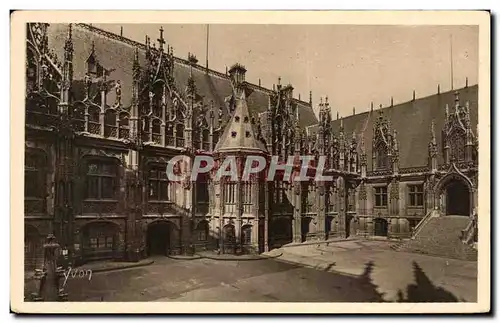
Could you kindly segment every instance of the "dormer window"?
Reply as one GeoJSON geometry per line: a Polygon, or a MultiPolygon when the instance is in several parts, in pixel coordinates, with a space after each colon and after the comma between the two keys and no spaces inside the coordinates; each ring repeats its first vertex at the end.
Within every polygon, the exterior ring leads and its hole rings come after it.
{"type": "Polygon", "coordinates": [[[244,123],[248,123],[249,121],[249,119],[246,115],[244,118],[244,123]]]}
{"type": "Polygon", "coordinates": [[[239,122],[240,121],[240,117],[239,116],[235,116],[235,122],[239,122]]]}
{"type": "Polygon", "coordinates": [[[385,145],[381,143],[377,146],[376,151],[376,168],[379,169],[384,169],[389,167],[389,162],[388,153],[386,145],[385,145]]]}
{"type": "Polygon", "coordinates": [[[237,134],[236,131],[232,131],[231,133],[231,137],[235,138],[237,134]]]}
{"type": "Polygon", "coordinates": [[[90,74],[97,75],[97,65],[98,65],[94,57],[94,55],[91,55],[87,61],[87,72],[90,74]]]}
{"type": "Polygon", "coordinates": [[[246,131],[246,137],[249,138],[251,137],[251,135],[250,131],[246,131]]]}
{"type": "Polygon", "coordinates": [[[92,53],[87,60],[87,73],[90,74],[88,75],[101,76],[103,72],[103,68],[99,63],[96,58],[94,53],[92,53]]]}

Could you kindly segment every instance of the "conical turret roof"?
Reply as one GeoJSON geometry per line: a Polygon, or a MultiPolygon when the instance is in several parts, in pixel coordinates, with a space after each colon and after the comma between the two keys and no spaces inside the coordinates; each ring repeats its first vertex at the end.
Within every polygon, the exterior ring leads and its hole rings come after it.
{"type": "Polygon", "coordinates": [[[260,153],[266,151],[264,144],[256,138],[256,133],[252,124],[247,104],[245,91],[241,91],[240,97],[236,97],[236,106],[229,122],[226,127],[215,148],[215,152],[251,152],[260,153]]]}

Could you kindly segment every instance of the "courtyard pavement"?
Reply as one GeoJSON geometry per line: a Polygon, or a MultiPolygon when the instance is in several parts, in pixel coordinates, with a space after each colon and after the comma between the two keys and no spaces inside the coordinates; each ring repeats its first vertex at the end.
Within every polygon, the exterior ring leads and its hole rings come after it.
{"type": "Polygon", "coordinates": [[[277,258],[239,261],[228,261],[203,258],[190,260],[156,257],[153,264],[147,266],[93,274],[91,278],[68,277],[65,288],[71,301],[187,301],[282,302],[373,302],[390,301],[422,302],[477,301],[477,263],[393,251],[389,247],[389,243],[381,241],[345,241],[326,244],[298,246],[273,250],[264,256],[282,255],[277,258]]]}

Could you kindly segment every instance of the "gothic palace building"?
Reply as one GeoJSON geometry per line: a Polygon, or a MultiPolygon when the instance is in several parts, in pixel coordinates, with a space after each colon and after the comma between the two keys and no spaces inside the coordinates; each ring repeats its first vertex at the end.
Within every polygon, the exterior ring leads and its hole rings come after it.
{"type": "MultiPolygon", "coordinates": [[[[419,222],[432,214],[473,216],[477,206],[477,143],[478,86],[474,85],[450,92],[436,94],[400,104],[373,108],[367,112],[334,119],[327,98],[319,104],[319,118],[313,111],[311,95],[308,102],[293,97],[293,86],[278,84],[269,89],[245,81],[245,68],[237,63],[223,74],[198,65],[194,54],[185,59],[174,56],[172,47],[166,44],[161,29],[156,42],[147,37],[143,44],[85,24],[59,24],[29,23],[27,28],[25,159],[25,256],[27,269],[38,267],[43,256],[43,240],[51,232],[76,263],[102,259],[137,259],[153,254],[176,254],[216,247],[223,252],[264,252],[288,243],[362,236],[382,236],[390,238],[408,238],[419,222]],[[247,155],[278,156],[282,162],[295,155],[327,156],[325,173],[334,177],[332,182],[309,182],[265,181],[260,173],[246,181],[223,178],[217,182],[210,173],[196,181],[168,182],[166,175],[166,162],[175,155],[212,155],[219,163],[229,155],[241,160],[247,155]]],[[[314,173],[314,161],[308,169],[314,173]]]]}

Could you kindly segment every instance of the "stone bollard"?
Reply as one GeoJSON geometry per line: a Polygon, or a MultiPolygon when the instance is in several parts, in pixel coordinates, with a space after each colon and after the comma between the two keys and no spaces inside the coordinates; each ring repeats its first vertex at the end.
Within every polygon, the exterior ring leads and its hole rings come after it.
{"type": "Polygon", "coordinates": [[[57,260],[58,256],[56,253],[60,247],[56,240],[55,236],[53,234],[49,234],[44,245],[44,261],[43,270],[35,270],[35,279],[40,280],[38,293],[32,293],[32,301],[46,301],[50,302],[59,301],[67,301],[68,294],[64,292],[64,289],[60,287],[60,281],[64,275],[64,269],[57,266],[57,260]]]}

